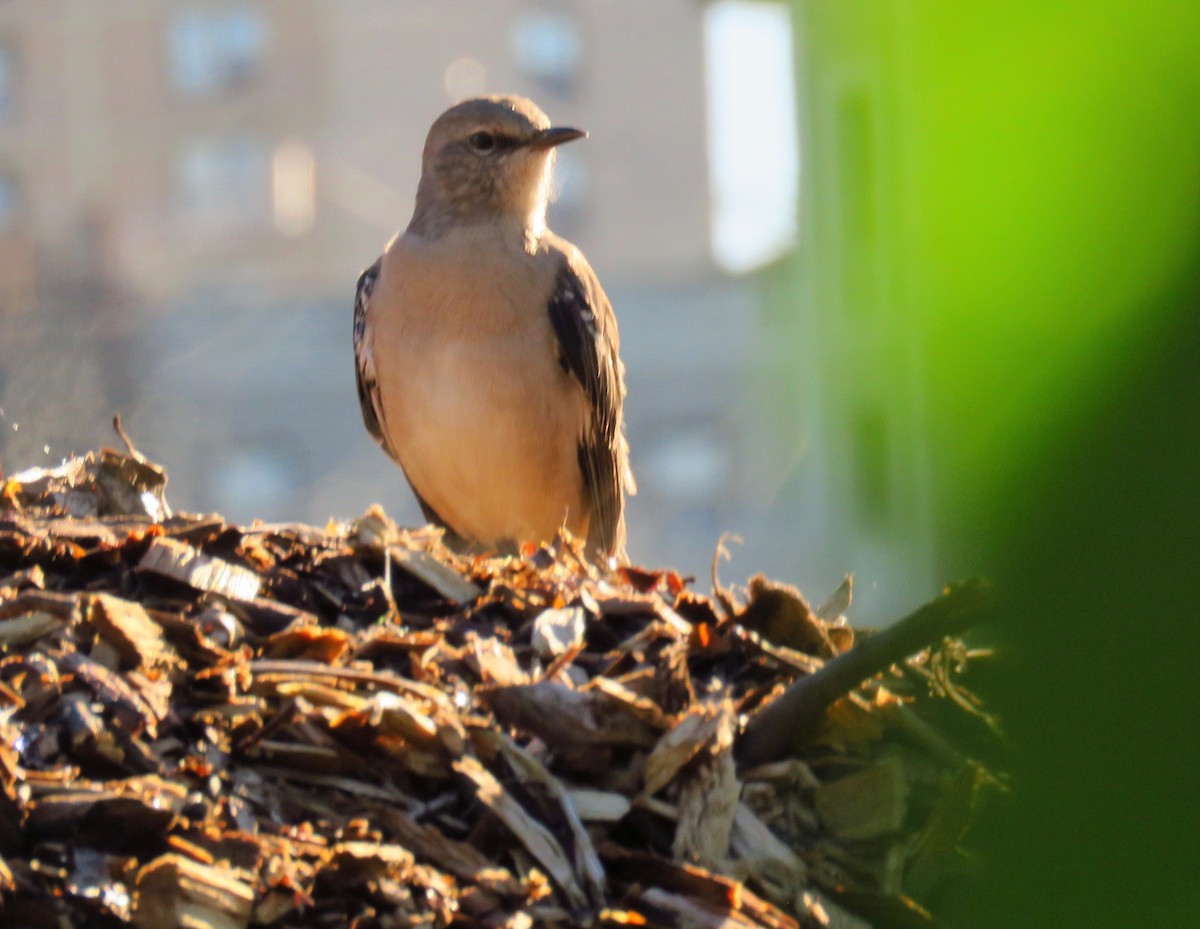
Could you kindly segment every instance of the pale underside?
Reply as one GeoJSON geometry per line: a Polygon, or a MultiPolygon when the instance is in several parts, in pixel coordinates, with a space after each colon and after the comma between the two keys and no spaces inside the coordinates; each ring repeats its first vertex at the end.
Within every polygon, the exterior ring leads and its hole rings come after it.
{"type": "Polygon", "coordinates": [[[579,537],[587,537],[588,517],[577,447],[588,421],[589,405],[580,384],[560,367],[556,337],[545,308],[556,275],[555,256],[542,249],[530,255],[514,244],[479,241],[490,234],[484,227],[468,227],[432,241],[409,234],[396,238],[387,249],[371,303],[367,337],[371,340],[386,435],[416,493],[460,536],[492,547],[506,541],[547,540],[564,525],[579,537]]]}

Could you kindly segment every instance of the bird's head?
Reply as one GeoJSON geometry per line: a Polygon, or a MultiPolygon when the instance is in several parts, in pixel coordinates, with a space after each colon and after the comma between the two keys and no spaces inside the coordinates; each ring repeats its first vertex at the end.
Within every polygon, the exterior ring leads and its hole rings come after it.
{"type": "Polygon", "coordinates": [[[537,238],[543,232],[552,176],[555,147],[586,135],[582,129],[552,126],[547,116],[531,101],[521,96],[487,96],[464,100],[443,113],[431,126],[424,148],[422,173],[414,222],[436,233],[439,223],[476,221],[499,217],[515,220],[526,234],[537,238]]]}

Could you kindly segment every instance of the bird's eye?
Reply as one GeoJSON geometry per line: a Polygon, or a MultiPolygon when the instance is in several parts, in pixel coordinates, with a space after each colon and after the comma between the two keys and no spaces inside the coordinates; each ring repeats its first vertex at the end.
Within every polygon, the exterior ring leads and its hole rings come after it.
{"type": "Polygon", "coordinates": [[[485,153],[492,151],[496,146],[496,139],[493,134],[486,132],[476,132],[470,136],[467,140],[469,144],[476,152],[485,153]]]}

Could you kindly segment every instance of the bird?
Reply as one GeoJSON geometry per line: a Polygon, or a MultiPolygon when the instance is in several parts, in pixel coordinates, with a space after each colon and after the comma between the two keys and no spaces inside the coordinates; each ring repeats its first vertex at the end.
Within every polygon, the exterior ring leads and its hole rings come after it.
{"type": "Polygon", "coordinates": [[[545,223],[557,146],[588,136],[582,129],[555,125],[533,101],[513,94],[464,99],[441,114],[428,130],[412,218],[358,278],[354,310],[353,341],[359,402],[367,431],[401,469],[427,521],[445,528],[447,541],[461,546],[495,550],[552,540],[563,527],[582,540],[593,560],[626,560],[625,495],[636,493],[622,413],[626,390],[616,317],[598,277],[579,248],[552,232],[545,223]]]}

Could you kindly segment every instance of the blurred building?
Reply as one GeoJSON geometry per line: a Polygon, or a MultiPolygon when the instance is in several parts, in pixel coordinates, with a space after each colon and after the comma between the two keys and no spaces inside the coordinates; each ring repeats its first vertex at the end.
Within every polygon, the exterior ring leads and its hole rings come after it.
{"type": "Polygon", "coordinates": [[[609,274],[646,279],[693,277],[707,269],[707,181],[704,138],[701,18],[693,3],[435,2],[378,3],[371,0],[106,0],[13,0],[0,7],[0,226],[17,227],[36,242],[57,244],[75,236],[86,222],[103,222],[109,266],[138,296],[163,304],[200,293],[270,301],[345,293],[347,280],[409,216],[425,128],[453,98],[502,89],[531,95],[558,121],[587,126],[594,138],[563,154],[555,219],[566,234],[585,236],[595,264],[609,274]]]}
{"type": "Polygon", "coordinates": [[[8,418],[0,450],[15,466],[108,442],[108,413],[120,406],[134,439],[169,468],[176,507],[221,510],[233,518],[323,520],[356,514],[376,499],[407,521],[419,516],[399,473],[370,442],[359,420],[350,350],[350,309],[355,279],[411,214],[424,130],[452,100],[480,92],[518,92],[534,97],[554,120],[589,129],[591,139],[562,149],[551,226],[583,246],[617,305],[630,384],[629,426],[641,491],[630,512],[634,557],[702,570],[721,531],[738,528],[753,492],[742,404],[759,309],[754,291],[719,274],[711,264],[702,5],[689,0],[578,2],[543,0],[404,0],[10,0],[0,6],[0,295],[4,330],[0,400],[8,418]]]}

